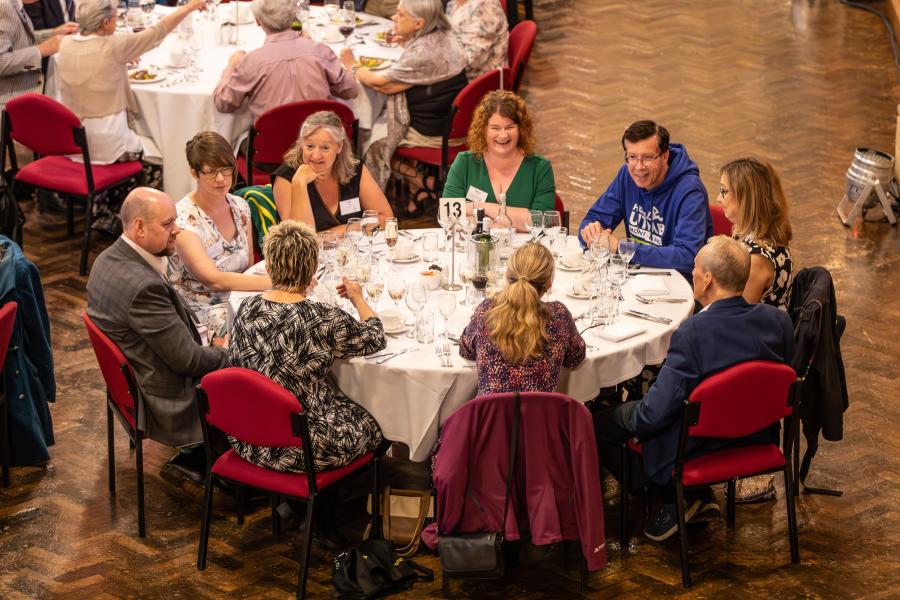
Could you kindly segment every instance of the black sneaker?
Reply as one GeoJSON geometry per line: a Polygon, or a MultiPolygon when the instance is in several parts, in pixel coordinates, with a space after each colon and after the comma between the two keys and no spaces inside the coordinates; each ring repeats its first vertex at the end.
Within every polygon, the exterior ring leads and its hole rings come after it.
{"type": "MultiPolygon", "coordinates": [[[[646,525],[644,532],[647,537],[654,541],[662,541],[667,539],[673,535],[678,531],[678,522],[675,504],[663,504],[657,512],[653,519],[646,525]]],[[[694,500],[689,502],[685,515],[685,522],[689,521],[695,515],[701,504],[701,500],[694,500]]]]}

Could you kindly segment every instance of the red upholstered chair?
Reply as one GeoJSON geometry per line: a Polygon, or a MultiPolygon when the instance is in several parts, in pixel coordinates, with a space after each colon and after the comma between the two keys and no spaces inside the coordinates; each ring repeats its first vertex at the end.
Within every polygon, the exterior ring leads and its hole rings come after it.
{"type": "MultiPolygon", "coordinates": [[[[2,486],[7,488],[10,484],[10,454],[8,428],[8,400],[4,384],[0,388],[0,454],[2,454],[2,486]]],[[[5,304],[0,309],[0,376],[5,368],[5,361],[16,318],[17,304],[14,300],[5,304]]]]}
{"type": "Polygon", "coordinates": [[[80,263],[80,275],[86,275],[91,232],[92,206],[96,194],[127,182],[141,173],[142,165],[140,161],[121,162],[108,165],[92,165],[85,130],[75,114],[57,101],[39,94],[24,94],[7,102],[3,118],[3,142],[0,151],[0,164],[4,164],[8,155],[15,181],[63,194],[67,203],[67,233],[74,236],[74,213],[73,198],[85,199],[85,230],[80,263]],[[19,170],[12,141],[17,141],[41,157],[19,170]],[[74,162],[66,155],[81,155],[83,163],[74,162]]]}
{"type": "MultiPolygon", "coordinates": [[[[212,514],[212,496],[215,479],[229,482],[237,487],[246,486],[274,495],[286,497],[306,503],[304,547],[300,560],[298,598],[305,597],[308,565],[311,548],[317,495],[320,490],[337,482],[368,464],[372,467],[373,498],[378,498],[378,457],[370,452],[342,468],[316,472],[313,461],[307,416],[297,398],[281,386],[258,372],[241,368],[231,367],[205,375],[197,389],[198,405],[210,472],[207,477],[197,564],[198,569],[205,570],[210,522],[212,514]],[[304,449],[305,473],[289,473],[270,470],[245,461],[232,448],[214,460],[210,449],[209,424],[233,437],[250,444],[269,447],[300,447],[304,449]]],[[[380,517],[377,502],[373,502],[372,529],[374,537],[380,536],[380,517]]]]}
{"type": "MultiPolygon", "coordinates": [[[[796,380],[796,373],[789,365],[766,361],[748,361],[731,367],[707,378],[696,387],[685,405],[673,478],[676,486],[676,503],[681,544],[682,582],[686,588],[691,585],[684,511],[684,489],[727,482],[726,520],[729,530],[735,526],[735,480],[766,473],[782,472],[785,480],[785,493],[791,561],[799,563],[799,553],[790,457],[792,446],[788,443],[784,454],[775,443],[728,448],[690,459],[686,457],[688,439],[692,437],[717,438],[741,438],[770,426],[792,415],[792,386],[796,380]]],[[[787,420],[790,429],[796,426],[795,417],[787,420]]]]}
{"type": "Polygon", "coordinates": [[[145,520],[142,441],[146,436],[139,426],[139,404],[136,400],[138,396],[136,380],[132,368],[116,344],[105,334],[101,331],[85,312],[82,316],[107,388],[107,435],[109,491],[111,495],[115,495],[115,455],[113,425],[113,415],[117,418],[128,434],[130,443],[134,447],[138,502],[138,536],[142,538],[146,535],[145,520]]]}
{"type": "Polygon", "coordinates": [[[339,102],[327,100],[313,100],[290,103],[268,110],[257,118],[249,132],[247,156],[239,154],[237,158],[238,171],[243,179],[250,185],[264,185],[270,182],[270,173],[254,170],[254,163],[281,164],[285,153],[295,141],[301,126],[308,116],[319,111],[333,111],[340,117],[355,152],[357,144],[358,121],[349,107],[339,102]]]}
{"type": "Polygon", "coordinates": [[[572,232],[568,230],[569,226],[570,216],[569,211],[565,209],[563,201],[557,191],[555,198],[555,205],[554,209],[560,213],[561,217],[561,225],[566,228],[569,234],[572,235],[572,232]]]}
{"type": "Polygon", "coordinates": [[[526,67],[531,54],[537,33],[537,27],[535,22],[531,20],[520,21],[509,33],[508,52],[508,60],[511,73],[511,85],[509,89],[518,93],[520,88],[526,67]]]}
{"type": "Polygon", "coordinates": [[[501,76],[505,81],[509,80],[509,68],[491,70],[470,82],[458,93],[451,106],[447,123],[447,132],[443,135],[441,148],[412,147],[401,147],[396,150],[394,157],[421,162],[438,168],[438,182],[435,189],[440,189],[450,165],[459,153],[467,149],[466,143],[450,147],[449,139],[466,137],[475,110],[483,97],[490,91],[501,89],[501,76]]]}
{"type": "Polygon", "coordinates": [[[713,221],[714,235],[725,235],[730,237],[732,234],[733,224],[728,219],[725,214],[724,209],[720,204],[710,204],[710,210],[713,221]]]}

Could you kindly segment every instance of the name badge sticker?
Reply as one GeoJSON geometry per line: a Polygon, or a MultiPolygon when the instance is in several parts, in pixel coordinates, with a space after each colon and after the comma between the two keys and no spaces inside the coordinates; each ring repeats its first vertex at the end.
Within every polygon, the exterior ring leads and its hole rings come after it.
{"type": "Polygon", "coordinates": [[[466,199],[475,202],[485,202],[488,197],[488,193],[484,191],[473,186],[469,186],[468,190],[466,194],[466,199]]]}
{"type": "Polygon", "coordinates": [[[355,197],[349,199],[340,201],[339,206],[341,215],[345,215],[360,212],[361,210],[360,201],[359,197],[355,197]]]}

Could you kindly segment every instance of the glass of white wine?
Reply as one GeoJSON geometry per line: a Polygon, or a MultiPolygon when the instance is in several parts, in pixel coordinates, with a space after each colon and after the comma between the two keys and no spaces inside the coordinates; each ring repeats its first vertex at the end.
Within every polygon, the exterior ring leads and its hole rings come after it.
{"type": "Polygon", "coordinates": [[[396,218],[392,217],[385,220],[384,234],[385,241],[391,253],[391,258],[393,258],[393,249],[396,245],[398,241],[399,230],[398,226],[398,222],[396,218]]]}
{"type": "Polygon", "coordinates": [[[399,309],[399,301],[404,298],[406,291],[406,281],[401,277],[392,277],[388,279],[388,293],[390,297],[394,302],[395,308],[399,309]]]}
{"type": "Polygon", "coordinates": [[[366,284],[366,290],[372,310],[373,308],[374,311],[383,293],[384,287],[384,280],[382,276],[378,274],[373,274],[368,280],[366,284]]]}

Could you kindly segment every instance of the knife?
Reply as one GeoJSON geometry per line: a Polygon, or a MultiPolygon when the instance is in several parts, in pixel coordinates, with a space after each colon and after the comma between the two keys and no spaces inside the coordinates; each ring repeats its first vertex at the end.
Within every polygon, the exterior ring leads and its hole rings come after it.
{"type": "Polygon", "coordinates": [[[624,313],[629,316],[663,324],[671,324],[672,320],[668,318],[656,316],[634,310],[629,310],[624,313]]]}
{"type": "Polygon", "coordinates": [[[629,276],[632,277],[639,275],[665,276],[670,276],[672,272],[666,271],[642,271],[644,270],[639,271],[629,270],[628,273],[629,276]]]}
{"type": "Polygon", "coordinates": [[[384,358],[384,357],[392,355],[396,353],[392,351],[384,351],[386,352],[375,353],[377,354],[366,356],[363,358],[366,360],[370,360],[380,358],[384,358]]]}
{"type": "Polygon", "coordinates": [[[405,353],[410,349],[405,347],[404,349],[385,357],[377,360],[375,364],[382,364],[389,360],[405,353]]]}
{"type": "Polygon", "coordinates": [[[357,29],[365,27],[372,26],[378,24],[380,24],[374,21],[367,21],[355,26],[357,29]]]}

